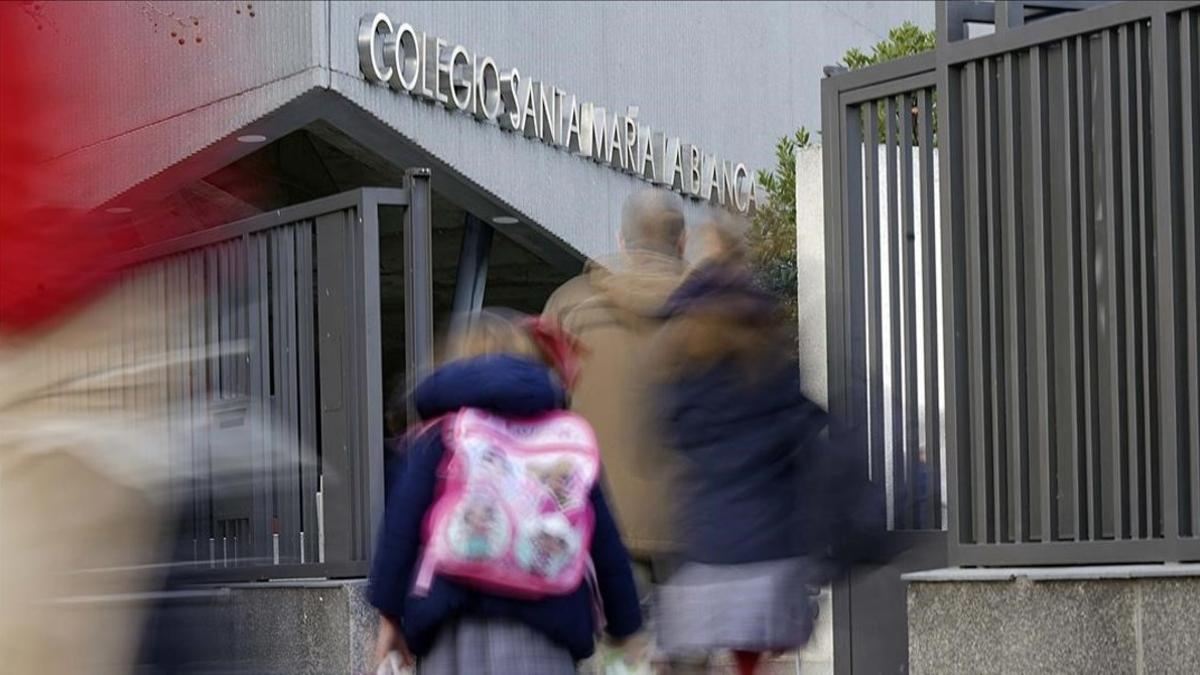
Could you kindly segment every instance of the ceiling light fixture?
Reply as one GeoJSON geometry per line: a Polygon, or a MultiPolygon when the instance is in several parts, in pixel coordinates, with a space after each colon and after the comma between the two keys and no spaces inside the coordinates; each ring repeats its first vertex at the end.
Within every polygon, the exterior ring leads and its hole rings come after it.
{"type": "Polygon", "coordinates": [[[516,224],[520,221],[516,218],[511,216],[497,216],[492,218],[492,222],[496,224],[503,225],[511,225],[516,224]]]}
{"type": "Polygon", "coordinates": [[[264,142],[266,140],[266,136],[258,134],[248,134],[237,137],[238,142],[251,144],[264,142]]]}

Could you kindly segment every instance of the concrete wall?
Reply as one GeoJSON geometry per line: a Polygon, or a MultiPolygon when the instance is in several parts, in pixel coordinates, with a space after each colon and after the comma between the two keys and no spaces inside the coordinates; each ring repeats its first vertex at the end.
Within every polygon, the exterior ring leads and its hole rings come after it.
{"type": "Polygon", "coordinates": [[[1200,577],[1150,578],[1098,578],[1105,568],[1079,568],[1090,578],[1033,580],[1027,575],[1008,580],[964,581],[945,580],[912,582],[908,591],[910,665],[911,673],[1200,673],[1200,612],[1200,577]]]}
{"type": "Polygon", "coordinates": [[[799,149],[796,160],[797,258],[800,366],[802,377],[802,388],[806,396],[824,407],[828,406],[828,377],[825,293],[825,239],[822,154],[820,146],[799,149]]]}
{"type": "Polygon", "coordinates": [[[234,587],[171,594],[160,605],[150,627],[150,637],[165,640],[155,646],[161,655],[158,664],[175,668],[169,672],[233,675],[328,675],[336,673],[373,673],[370,662],[378,623],[377,612],[364,601],[365,581],[309,581],[248,584],[234,587]]]}

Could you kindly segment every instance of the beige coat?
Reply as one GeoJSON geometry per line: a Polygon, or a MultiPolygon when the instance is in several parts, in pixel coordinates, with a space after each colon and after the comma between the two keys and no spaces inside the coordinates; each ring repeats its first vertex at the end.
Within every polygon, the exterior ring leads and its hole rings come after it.
{"type": "Polygon", "coordinates": [[[0,672],[123,674],[131,669],[147,607],[139,598],[158,587],[159,574],[146,563],[158,562],[164,541],[165,505],[163,497],[168,455],[161,409],[152,403],[161,400],[167,354],[154,346],[160,317],[133,314],[138,303],[125,303],[120,292],[115,292],[59,326],[20,340],[0,338],[0,538],[0,672]]]}
{"type": "Polygon", "coordinates": [[[679,259],[651,253],[635,253],[603,263],[590,263],[585,273],[561,286],[548,301],[544,315],[557,321],[582,340],[588,349],[579,383],[572,395],[572,409],[587,418],[597,433],[611,501],[628,548],[635,557],[644,558],[673,551],[677,548],[672,515],[675,470],[656,435],[645,360],[649,345],[662,322],[654,315],[681,280],[685,264],[679,259]]]}

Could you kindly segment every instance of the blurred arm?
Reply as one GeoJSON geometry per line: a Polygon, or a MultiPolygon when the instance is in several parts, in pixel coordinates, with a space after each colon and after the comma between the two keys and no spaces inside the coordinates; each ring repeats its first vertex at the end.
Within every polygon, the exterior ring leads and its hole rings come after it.
{"type": "Polygon", "coordinates": [[[618,528],[605,500],[600,482],[592,490],[591,499],[596,520],[591,547],[591,553],[596,572],[597,582],[604,607],[606,630],[614,639],[621,640],[637,632],[642,626],[641,610],[627,551],[622,541],[618,528]]]}
{"type": "Polygon", "coordinates": [[[413,574],[421,547],[421,527],[424,516],[433,500],[438,468],[442,459],[443,449],[440,434],[434,429],[422,434],[407,450],[404,470],[396,476],[391,490],[392,496],[387,503],[372,565],[368,589],[368,601],[383,614],[398,622],[403,615],[404,602],[411,589],[413,574]]]}

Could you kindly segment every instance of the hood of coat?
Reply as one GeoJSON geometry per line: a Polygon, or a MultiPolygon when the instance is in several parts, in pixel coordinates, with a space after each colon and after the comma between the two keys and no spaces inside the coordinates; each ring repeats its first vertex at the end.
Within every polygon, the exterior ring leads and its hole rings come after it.
{"type": "Polygon", "coordinates": [[[590,283],[602,300],[615,309],[618,318],[630,320],[656,318],[666,300],[678,287],[685,269],[685,262],[678,258],[651,252],[640,251],[625,254],[589,265],[587,272],[590,283]]]}
{"type": "Polygon", "coordinates": [[[413,392],[416,410],[422,419],[428,420],[469,407],[483,409],[504,416],[525,417],[564,407],[566,398],[561,382],[552,370],[539,362],[527,358],[508,355],[489,355],[449,362],[431,374],[413,392]]]}
{"type": "Polygon", "coordinates": [[[778,304],[775,298],[757,287],[748,269],[738,265],[714,263],[706,263],[692,270],[661,307],[660,314],[665,318],[691,313],[705,313],[726,316],[733,320],[760,323],[774,321],[778,313],[778,304]]]}

